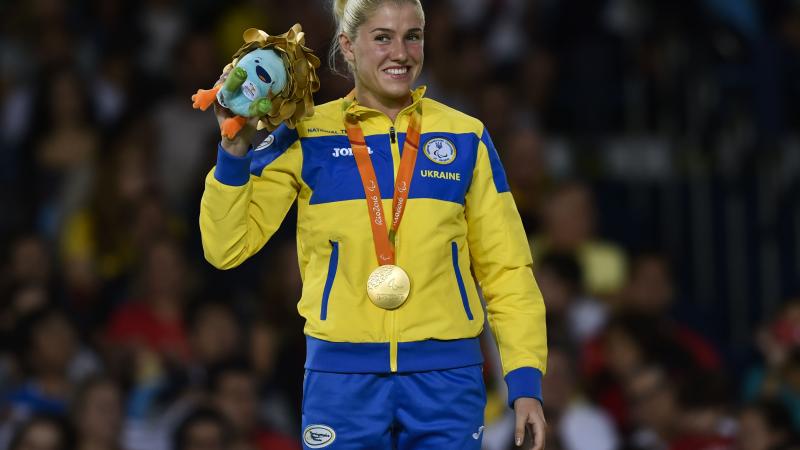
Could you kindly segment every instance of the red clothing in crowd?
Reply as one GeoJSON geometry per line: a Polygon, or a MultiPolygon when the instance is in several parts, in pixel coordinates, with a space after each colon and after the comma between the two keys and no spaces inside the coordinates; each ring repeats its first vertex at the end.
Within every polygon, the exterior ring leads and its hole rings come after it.
{"type": "Polygon", "coordinates": [[[256,439],[256,443],[259,450],[301,450],[299,443],[292,439],[279,434],[264,431],[259,433],[256,439]]]}
{"type": "Polygon", "coordinates": [[[686,436],[673,441],[670,446],[670,450],[730,450],[734,449],[734,441],[730,438],[719,436],[686,436]]]}
{"type": "Polygon", "coordinates": [[[132,302],[123,306],[112,316],[107,332],[107,337],[110,342],[117,344],[140,344],[155,352],[176,357],[182,360],[186,359],[189,353],[187,334],[181,317],[165,318],[157,315],[149,305],[143,302],[132,302]]]}

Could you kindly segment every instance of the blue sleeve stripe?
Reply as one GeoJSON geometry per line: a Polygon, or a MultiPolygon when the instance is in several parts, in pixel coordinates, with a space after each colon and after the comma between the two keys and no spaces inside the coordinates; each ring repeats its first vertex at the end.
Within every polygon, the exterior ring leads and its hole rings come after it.
{"type": "Polygon", "coordinates": [[[491,167],[494,184],[498,193],[506,192],[510,191],[510,189],[505,172],[495,147],[487,130],[484,129],[481,140],[487,148],[489,158],[491,167]]]}
{"type": "Polygon", "coordinates": [[[542,376],[542,372],[538,369],[531,367],[522,367],[511,371],[505,376],[505,380],[508,387],[508,404],[513,409],[513,404],[516,399],[524,397],[535,398],[542,402],[542,388],[541,384],[542,376]]]}
{"type": "Polygon", "coordinates": [[[218,146],[218,151],[217,164],[215,169],[214,176],[220,183],[231,186],[244,186],[249,180],[250,174],[249,169],[253,155],[252,148],[246,155],[241,157],[233,155],[224,150],[220,142],[218,146]]]}
{"type": "Polygon", "coordinates": [[[284,153],[296,142],[298,141],[299,137],[297,130],[288,128],[285,124],[281,124],[278,128],[271,133],[265,140],[254,149],[254,156],[250,168],[250,173],[258,177],[266,166],[267,166],[284,153]]]}

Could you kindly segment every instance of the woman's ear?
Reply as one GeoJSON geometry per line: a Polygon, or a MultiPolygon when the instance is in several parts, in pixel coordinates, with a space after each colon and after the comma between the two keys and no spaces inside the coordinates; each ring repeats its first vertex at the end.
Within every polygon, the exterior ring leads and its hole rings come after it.
{"type": "Polygon", "coordinates": [[[339,44],[343,55],[345,60],[349,63],[354,63],[355,59],[354,53],[352,48],[353,44],[349,37],[348,37],[346,33],[341,33],[339,36],[339,44]]]}

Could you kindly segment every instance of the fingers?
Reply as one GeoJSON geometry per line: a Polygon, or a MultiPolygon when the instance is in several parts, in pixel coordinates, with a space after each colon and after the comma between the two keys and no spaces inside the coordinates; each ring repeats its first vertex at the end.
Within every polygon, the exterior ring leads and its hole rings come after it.
{"type": "Polygon", "coordinates": [[[256,116],[257,117],[254,117],[248,118],[247,122],[247,126],[253,129],[254,131],[257,127],[258,123],[261,118],[256,116]]]}
{"type": "Polygon", "coordinates": [[[533,430],[534,442],[533,450],[544,450],[545,442],[545,425],[541,417],[533,416],[532,415],[531,420],[533,430]]]}
{"type": "Polygon", "coordinates": [[[518,447],[522,445],[524,439],[525,433],[525,428],[527,420],[527,413],[516,412],[515,433],[515,445],[518,447]]]}

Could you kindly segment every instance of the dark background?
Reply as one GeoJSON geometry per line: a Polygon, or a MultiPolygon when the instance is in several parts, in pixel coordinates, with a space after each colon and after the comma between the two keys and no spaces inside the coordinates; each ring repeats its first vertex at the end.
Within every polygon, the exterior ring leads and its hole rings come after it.
{"type": "MultiPolygon", "coordinates": [[[[532,243],[535,271],[547,303],[551,358],[545,389],[549,449],[638,448],[642,449],[791,448],[792,432],[800,423],[800,156],[800,2],[789,0],[424,0],[426,59],[422,79],[429,96],[480,118],[492,133],[532,243]]],[[[324,61],[334,28],[327,1],[31,0],[0,5],[0,431],[0,448],[164,449],[179,448],[298,448],[304,350],[302,324],[294,308],[301,288],[295,251],[293,211],[267,247],[237,270],[218,272],[203,260],[197,221],[204,177],[214,164],[218,130],[213,114],[191,110],[191,94],[212,85],[241,42],[241,32],[252,25],[278,35],[299,21],[307,34],[307,43],[324,61]]],[[[511,437],[496,360],[489,358],[486,373],[490,391],[485,448],[508,449],[511,437]]],[[[346,95],[353,83],[322,68],[318,104],[346,95]]]]}

